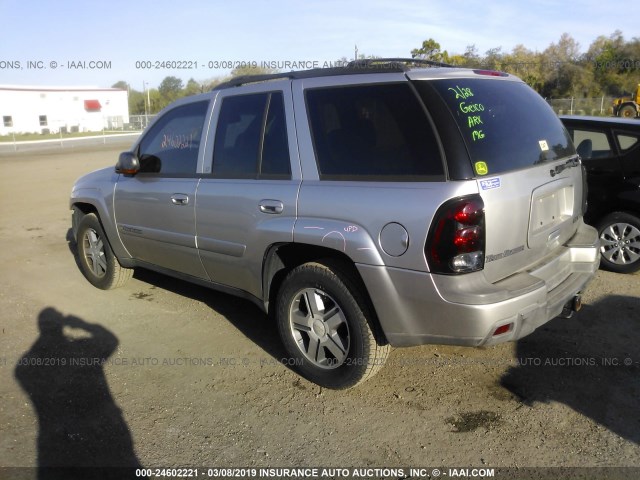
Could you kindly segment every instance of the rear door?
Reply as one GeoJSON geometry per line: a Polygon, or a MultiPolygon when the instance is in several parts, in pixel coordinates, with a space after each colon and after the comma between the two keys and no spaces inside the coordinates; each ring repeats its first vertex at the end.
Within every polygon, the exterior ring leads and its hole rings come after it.
{"type": "Polygon", "coordinates": [[[566,125],[588,174],[588,201],[589,205],[588,212],[590,218],[596,220],[608,213],[615,202],[616,194],[624,189],[624,176],[620,158],[617,154],[609,126],[591,122],[584,123],[579,121],[565,120],[566,125]]]}
{"type": "Polygon", "coordinates": [[[287,80],[262,84],[244,88],[240,96],[234,88],[219,91],[214,112],[212,134],[214,138],[205,155],[205,173],[198,187],[195,212],[197,220],[197,243],[201,260],[210,279],[217,283],[246,291],[259,298],[262,292],[262,267],[264,256],[270,245],[293,240],[293,229],[296,217],[296,202],[301,179],[294,125],[291,92],[291,82],[287,80]]]}
{"type": "MultiPolygon", "coordinates": [[[[542,98],[524,83],[509,76],[488,76],[483,72],[468,78],[450,78],[430,82],[448,107],[464,140],[472,165],[472,174],[485,205],[486,239],[485,275],[489,281],[495,281],[532,266],[559,248],[575,234],[582,209],[582,172],[576,153],[568,134],[555,114],[542,98]]],[[[418,89],[424,97],[428,92],[417,80],[418,89]]],[[[448,162],[469,160],[457,158],[448,162]]]]}

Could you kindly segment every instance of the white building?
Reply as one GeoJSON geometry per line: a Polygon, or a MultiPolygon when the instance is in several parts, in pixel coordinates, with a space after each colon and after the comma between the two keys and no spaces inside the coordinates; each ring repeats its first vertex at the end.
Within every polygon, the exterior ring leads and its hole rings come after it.
{"type": "Polygon", "coordinates": [[[15,133],[44,133],[100,131],[104,129],[121,129],[124,125],[129,123],[128,94],[126,90],[111,88],[83,87],[53,87],[0,85],[0,136],[15,133]]]}

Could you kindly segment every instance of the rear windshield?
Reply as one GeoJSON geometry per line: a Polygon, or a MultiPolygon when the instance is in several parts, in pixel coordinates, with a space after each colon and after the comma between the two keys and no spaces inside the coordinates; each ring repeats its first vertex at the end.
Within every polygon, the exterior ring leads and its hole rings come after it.
{"type": "MultiPolygon", "coordinates": [[[[543,99],[526,84],[519,82],[482,79],[460,79],[433,80],[429,82],[438,92],[450,109],[463,135],[477,175],[491,175],[518,169],[526,168],[539,163],[553,161],[576,153],[569,136],[559,119],[543,99]]],[[[423,97],[431,92],[423,81],[413,82],[423,97]]]]}

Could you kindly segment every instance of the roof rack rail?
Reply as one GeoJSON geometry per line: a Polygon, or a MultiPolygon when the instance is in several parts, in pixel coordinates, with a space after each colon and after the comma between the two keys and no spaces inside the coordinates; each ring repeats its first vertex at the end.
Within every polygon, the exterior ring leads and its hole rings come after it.
{"type": "Polygon", "coordinates": [[[236,87],[252,83],[258,83],[283,79],[298,79],[355,74],[387,73],[392,72],[402,73],[409,70],[408,64],[425,65],[436,67],[455,67],[448,64],[423,59],[409,58],[380,58],[376,59],[365,59],[352,61],[341,67],[320,68],[271,74],[245,75],[233,78],[214,87],[212,90],[218,90],[236,87]]]}
{"type": "Polygon", "coordinates": [[[437,67],[456,68],[455,66],[447,63],[418,58],[372,58],[368,59],[361,59],[352,61],[347,64],[348,67],[358,68],[374,66],[377,64],[391,64],[406,65],[408,64],[425,65],[432,67],[437,67]]]}

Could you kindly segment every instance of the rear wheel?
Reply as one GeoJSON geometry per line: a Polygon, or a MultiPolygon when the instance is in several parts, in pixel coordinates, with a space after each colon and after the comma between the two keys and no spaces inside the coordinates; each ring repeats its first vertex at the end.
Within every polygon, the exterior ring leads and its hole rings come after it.
{"type": "Polygon", "coordinates": [[[372,324],[373,314],[356,279],[337,263],[328,261],[321,263],[306,263],[295,268],[286,277],[279,291],[277,302],[277,318],[280,335],[286,350],[295,362],[296,369],[305,377],[316,384],[333,389],[343,389],[352,387],[374,375],[383,366],[391,348],[377,341],[372,324]]]}
{"type": "Polygon", "coordinates": [[[132,277],[133,270],[121,266],[114,255],[98,218],[95,214],[91,213],[84,216],[78,225],[77,240],[78,259],[83,276],[96,287],[105,290],[120,287],[132,277]]]}
{"type": "Polygon", "coordinates": [[[600,236],[602,260],[601,264],[603,268],[614,272],[623,273],[630,273],[640,270],[640,219],[632,215],[621,212],[617,212],[609,215],[602,219],[597,226],[600,236]]]}
{"type": "Polygon", "coordinates": [[[619,111],[619,116],[625,118],[635,118],[637,115],[637,111],[635,107],[631,105],[626,105],[622,107],[621,107],[619,111]]]}

